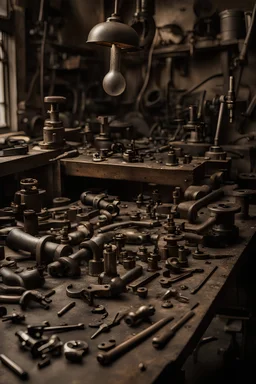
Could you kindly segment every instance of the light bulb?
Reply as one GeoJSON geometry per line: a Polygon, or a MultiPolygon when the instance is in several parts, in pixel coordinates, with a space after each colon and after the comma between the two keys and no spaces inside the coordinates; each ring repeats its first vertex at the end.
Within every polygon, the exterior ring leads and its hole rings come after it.
{"type": "Polygon", "coordinates": [[[120,48],[113,44],[111,48],[110,57],[110,70],[105,76],[103,80],[103,87],[106,93],[110,95],[111,96],[118,96],[123,93],[126,87],[126,83],[125,79],[121,73],[120,70],[120,54],[121,56],[120,48]]]}

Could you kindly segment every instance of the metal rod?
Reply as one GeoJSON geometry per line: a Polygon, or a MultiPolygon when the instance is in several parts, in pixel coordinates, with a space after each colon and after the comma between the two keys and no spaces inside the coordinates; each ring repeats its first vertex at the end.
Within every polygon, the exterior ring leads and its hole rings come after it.
{"type": "Polygon", "coordinates": [[[214,141],[214,145],[217,146],[219,145],[219,136],[222,123],[223,114],[224,110],[224,102],[221,102],[220,106],[218,119],[216,131],[214,141]]]}
{"type": "Polygon", "coordinates": [[[218,266],[215,266],[211,271],[199,284],[199,285],[190,291],[191,294],[196,294],[204,285],[210,278],[213,274],[218,268],[218,266]]]}
{"type": "Polygon", "coordinates": [[[195,315],[195,312],[191,311],[189,311],[184,315],[169,329],[164,330],[162,334],[159,336],[153,338],[152,343],[153,346],[158,349],[161,348],[163,348],[168,342],[176,333],[189,319],[195,315]]]}
{"type": "Polygon", "coordinates": [[[29,376],[27,372],[12,360],[5,355],[3,354],[1,354],[0,357],[1,362],[18,376],[22,379],[28,379],[29,376]]]}
{"type": "Polygon", "coordinates": [[[114,9],[114,14],[117,15],[118,13],[119,4],[118,0],[115,0],[114,9]]]}
{"type": "Polygon", "coordinates": [[[74,307],[75,307],[76,303],[77,302],[72,301],[74,302],[71,302],[65,306],[59,311],[57,313],[58,317],[61,317],[74,307]]]}
{"type": "Polygon", "coordinates": [[[98,362],[103,365],[105,365],[109,364],[117,359],[127,352],[131,349],[135,347],[162,327],[169,322],[173,320],[173,316],[169,316],[160,320],[146,329],[139,333],[135,336],[125,341],[110,351],[105,353],[98,353],[97,358],[98,362]]]}

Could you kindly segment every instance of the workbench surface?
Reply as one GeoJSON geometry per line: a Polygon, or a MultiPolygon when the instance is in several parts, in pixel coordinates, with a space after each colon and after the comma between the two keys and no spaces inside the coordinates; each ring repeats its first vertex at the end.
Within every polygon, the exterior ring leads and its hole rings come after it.
{"type": "MultiPolygon", "coordinates": [[[[173,287],[178,288],[184,284],[188,286],[187,290],[179,290],[183,295],[188,296],[190,300],[189,304],[182,303],[172,298],[173,308],[165,309],[161,307],[161,297],[167,289],[161,287],[159,283],[164,267],[164,262],[159,263],[163,269],[159,271],[160,276],[147,285],[149,291],[147,299],[140,298],[132,292],[124,293],[117,299],[95,299],[95,305],[103,304],[109,314],[105,321],[110,321],[119,312],[138,308],[144,304],[151,304],[155,306],[156,312],[151,318],[153,322],[172,314],[175,319],[164,328],[170,327],[197,302],[201,303],[195,310],[195,316],[185,324],[163,350],[156,350],[152,345],[152,338],[161,332],[161,330],[108,366],[101,366],[96,357],[98,352],[97,345],[114,338],[117,345],[150,325],[145,322],[134,328],[128,327],[123,321],[107,333],[103,333],[93,340],[89,337],[95,332],[95,328],[90,328],[88,324],[99,319],[102,315],[91,313],[92,308],[80,299],[73,299],[66,297],[65,288],[72,282],[74,290],[91,282],[96,283],[96,278],[88,276],[83,268],[81,278],[73,280],[65,278],[55,279],[47,276],[44,291],[55,288],[56,294],[52,296],[52,302],[48,311],[36,306],[25,311],[26,319],[24,325],[15,325],[8,322],[0,323],[1,344],[0,352],[5,354],[16,362],[29,373],[29,382],[40,384],[44,383],[51,384],[58,382],[63,384],[98,383],[110,384],[114,382],[121,383],[151,383],[160,378],[162,382],[161,374],[174,367],[181,368],[186,359],[196,346],[220,305],[222,296],[225,292],[225,288],[235,275],[241,263],[246,261],[247,256],[255,245],[255,220],[247,220],[242,223],[238,221],[240,232],[240,237],[237,244],[221,250],[211,249],[210,254],[229,254],[230,258],[209,261],[195,260],[189,255],[189,267],[204,268],[204,273],[197,273],[183,281],[175,283],[173,287]],[[40,370],[37,367],[38,359],[33,359],[28,351],[20,350],[18,339],[15,335],[16,330],[26,330],[26,324],[39,324],[48,319],[51,325],[85,323],[85,330],[60,333],[59,336],[63,342],[71,340],[83,340],[89,343],[89,351],[81,364],[70,363],[64,356],[53,358],[50,366],[40,370]],[[196,286],[210,271],[216,264],[218,269],[199,292],[193,296],[189,290],[196,286]],[[76,300],[76,306],[60,319],[57,315],[57,311],[72,300],[76,300]],[[142,372],[139,367],[140,362],[147,368],[142,372]]],[[[21,380],[0,363],[0,384],[18,384],[21,380]]],[[[14,311],[21,312],[19,306],[7,304],[8,313],[14,311]]],[[[126,272],[123,267],[118,266],[120,276],[126,272]]],[[[147,263],[141,263],[144,268],[144,275],[149,274],[146,270],[147,263]]],[[[9,250],[7,254],[13,255],[14,251],[9,250]]]]}
{"type": "Polygon", "coordinates": [[[29,150],[28,154],[24,155],[14,156],[8,156],[0,157],[0,177],[10,175],[15,173],[22,172],[42,166],[49,164],[49,160],[54,158],[61,152],[58,150],[42,150],[38,147],[34,147],[29,150]]]}

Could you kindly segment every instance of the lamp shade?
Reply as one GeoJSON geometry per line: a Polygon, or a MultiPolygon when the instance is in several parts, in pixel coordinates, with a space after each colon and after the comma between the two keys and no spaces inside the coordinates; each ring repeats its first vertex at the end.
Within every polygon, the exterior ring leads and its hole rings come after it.
{"type": "Polygon", "coordinates": [[[137,34],[134,29],[127,25],[121,22],[114,20],[109,19],[105,22],[99,23],[92,28],[88,36],[87,43],[90,43],[107,46],[111,47],[113,44],[120,48],[130,48],[139,46],[139,38],[137,34]]]}

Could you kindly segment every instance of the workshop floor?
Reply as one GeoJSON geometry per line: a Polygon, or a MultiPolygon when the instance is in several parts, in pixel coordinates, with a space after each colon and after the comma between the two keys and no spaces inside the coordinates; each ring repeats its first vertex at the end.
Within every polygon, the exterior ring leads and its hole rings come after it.
{"type": "Polygon", "coordinates": [[[220,319],[217,316],[212,322],[205,334],[204,337],[211,336],[215,336],[219,339],[217,341],[213,341],[201,347],[197,356],[197,361],[195,364],[193,355],[189,357],[184,366],[186,380],[185,381],[186,384],[225,384],[230,383],[234,384],[243,382],[247,384],[250,383],[255,383],[256,379],[254,366],[249,362],[242,363],[241,361],[234,359],[229,363],[224,359],[225,353],[230,344],[231,336],[223,330],[225,323],[220,319]]]}

